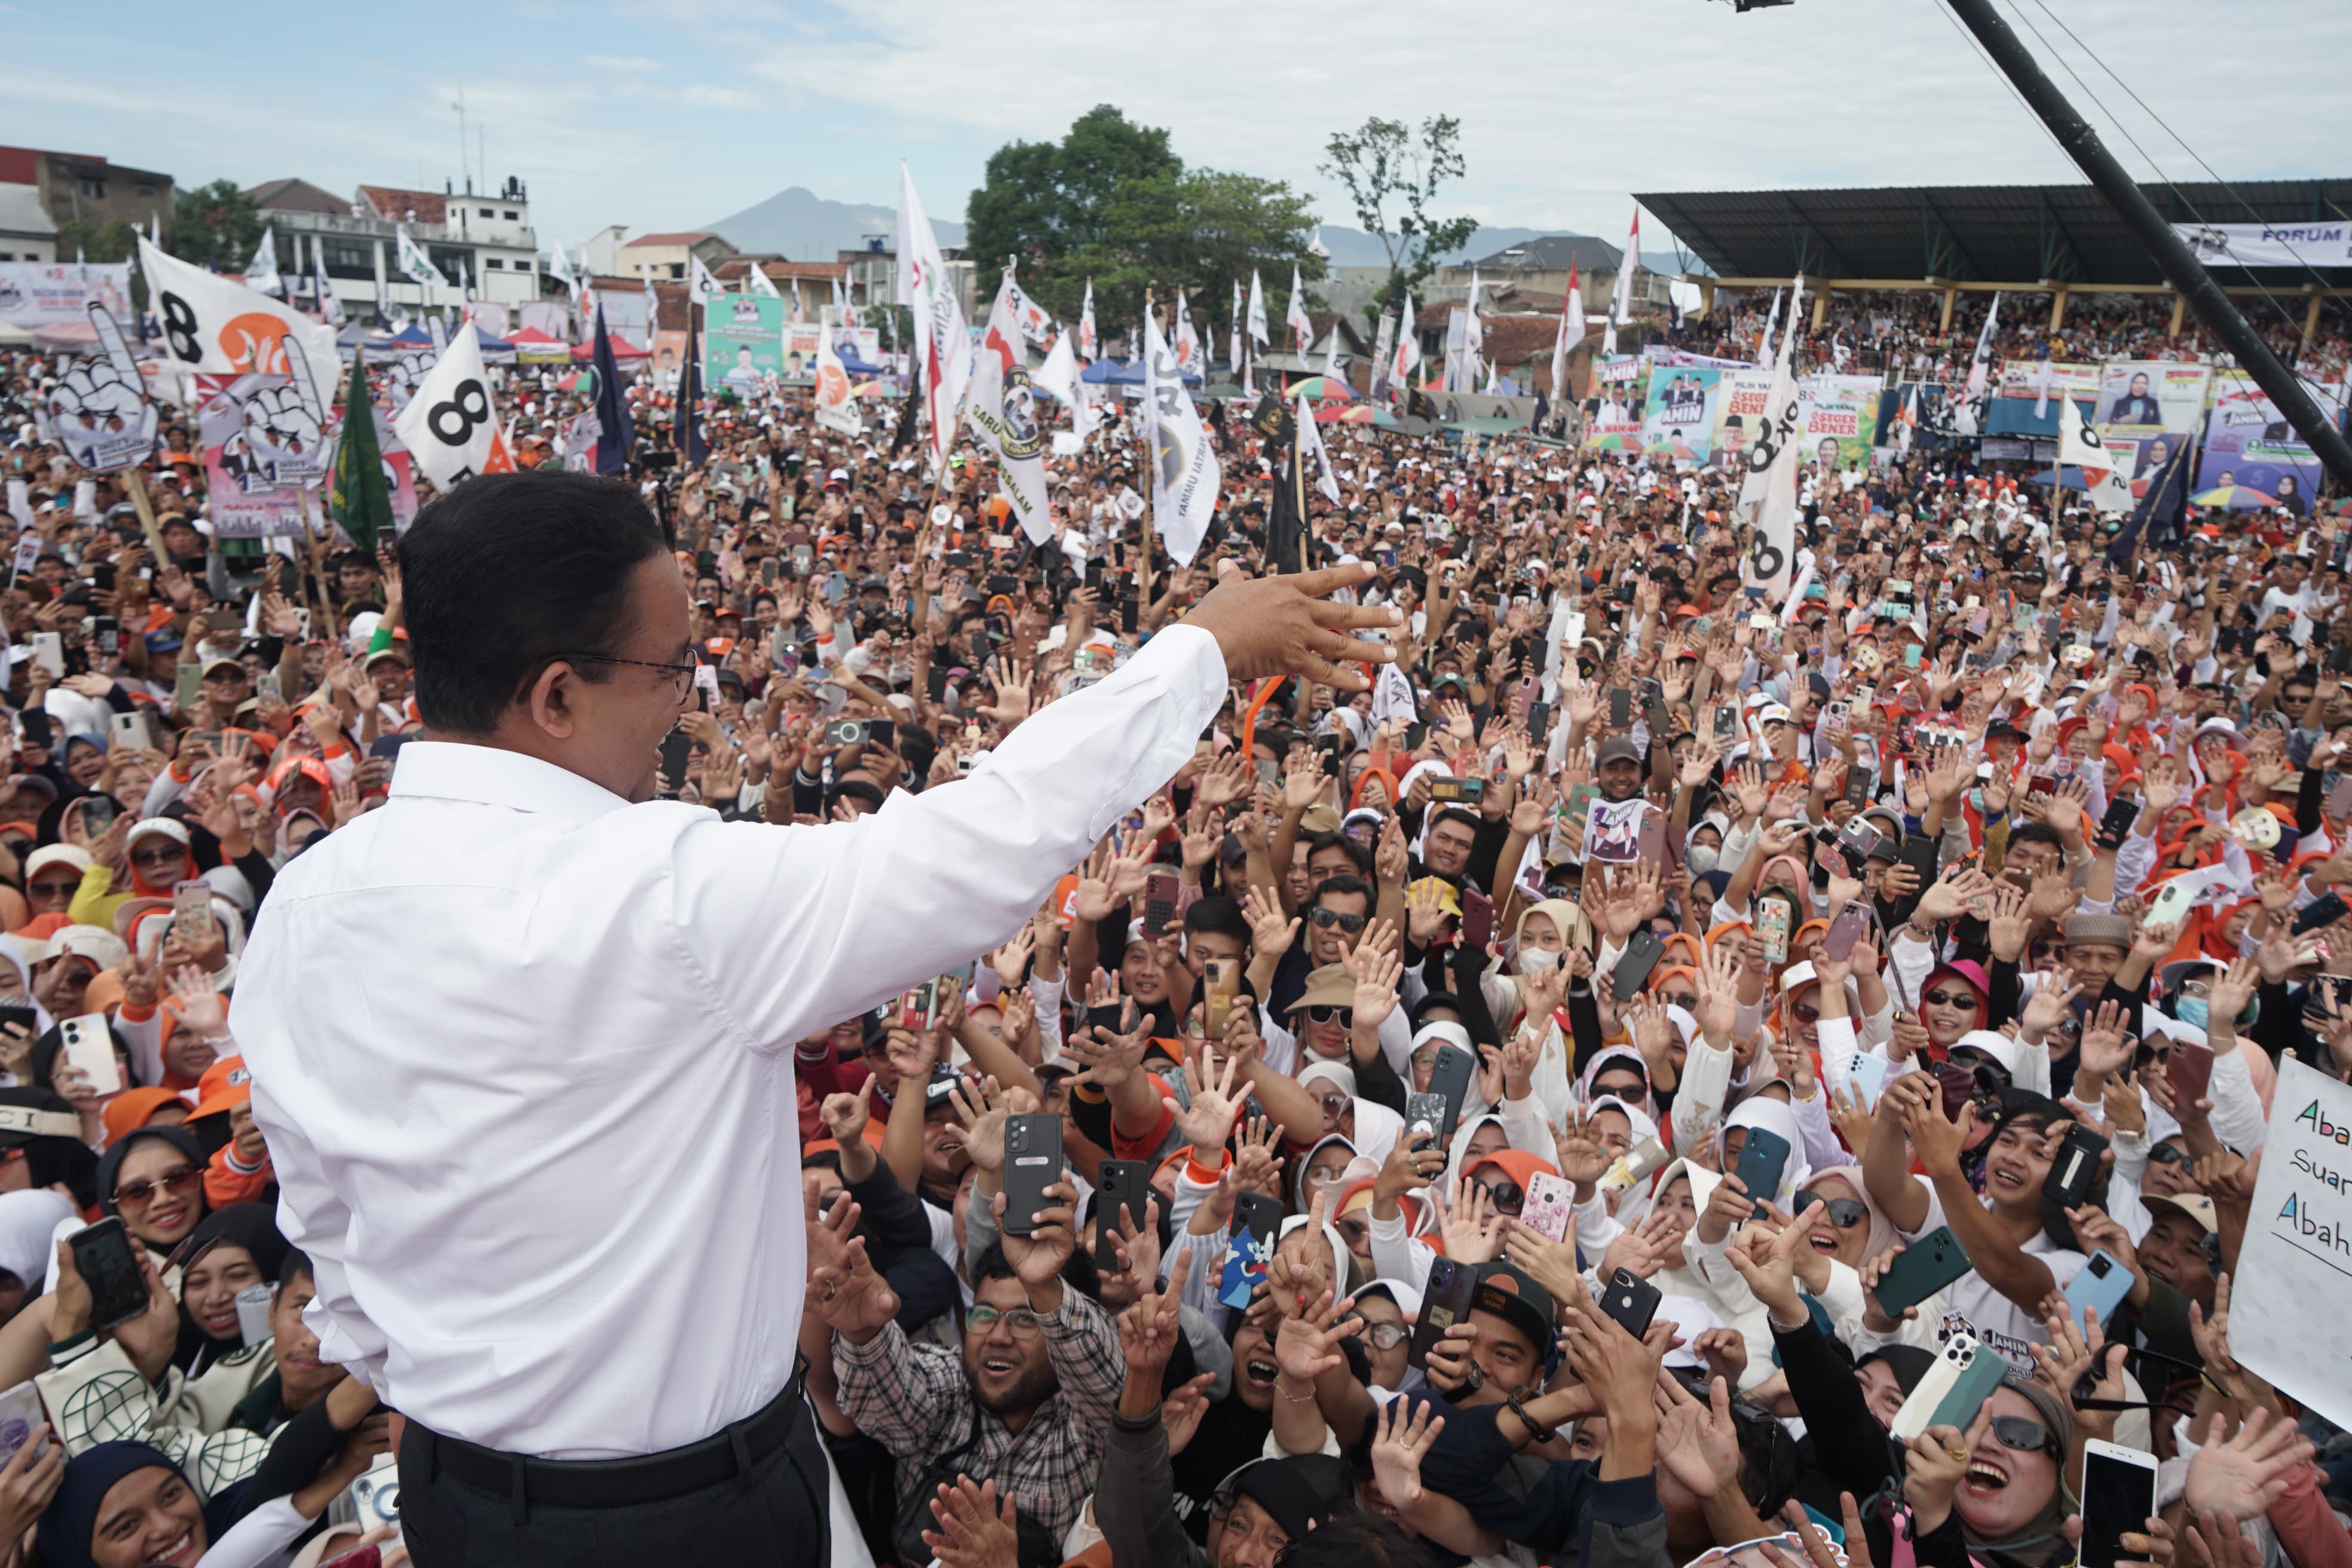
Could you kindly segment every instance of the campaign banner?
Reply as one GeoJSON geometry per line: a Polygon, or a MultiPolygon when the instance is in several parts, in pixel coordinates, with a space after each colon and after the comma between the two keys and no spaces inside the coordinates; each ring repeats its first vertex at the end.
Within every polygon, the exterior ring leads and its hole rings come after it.
{"type": "MultiPolygon", "coordinates": [[[[2134,497],[2144,496],[2149,482],[2161,482],[2181,445],[2194,440],[2211,390],[2213,372],[2211,366],[2174,362],[2116,361],[2104,366],[2095,401],[2095,425],[2103,445],[2130,483],[2134,497]]],[[[2159,507],[2158,516],[2176,518],[2186,489],[2186,466],[2175,470],[2182,476],[2159,507]]]]}
{"type": "Polygon", "coordinates": [[[92,473],[114,472],[143,461],[153,448],[160,417],[142,373],[113,316],[100,304],[88,307],[88,318],[103,351],[98,355],[71,359],[61,363],[58,378],[45,395],[49,430],[77,465],[92,473]]]}
{"type": "Polygon", "coordinates": [[[299,430],[290,375],[198,374],[191,378],[198,396],[197,430],[208,484],[210,514],[215,536],[230,539],[306,535],[304,479],[331,465],[334,443],[331,429],[314,429],[309,440],[299,430]],[[287,484],[281,486],[275,465],[287,460],[287,484]]]}
{"type": "Polygon", "coordinates": [[[1749,367],[1727,374],[1717,387],[1716,425],[1706,466],[1745,473],[1745,452],[1766,419],[1774,376],[1771,367],[1749,367]]]}
{"type": "Polygon", "coordinates": [[[2046,362],[2037,359],[2011,359],[2001,362],[1991,386],[1991,396],[2006,399],[2040,400],[2043,395],[2043,366],[2047,363],[2047,396],[2053,402],[2063,395],[2089,403],[2098,393],[2103,367],[2096,363],[2046,362]]]}
{"type": "MultiPolygon", "coordinates": [[[[2306,515],[2323,477],[2323,467],[2284,415],[2245,371],[2217,372],[2196,482],[2198,494],[2228,489],[2252,489],[2298,517],[2306,515]]],[[[2306,383],[2305,387],[2326,408],[2340,412],[2344,397],[2341,384],[2325,387],[2306,383]]]]}
{"type": "Polygon", "coordinates": [[[1649,456],[1669,458],[1678,464],[1703,465],[1710,455],[1717,421],[1718,395],[1728,375],[1725,370],[1710,365],[1654,366],[1649,383],[1643,420],[1643,450],[1649,456]]]}
{"type": "Polygon", "coordinates": [[[60,324],[84,322],[89,304],[101,304],[119,322],[135,320],[129,282],[131,265],[128,261],[110,264],[62,262],[55,263],[0,262],[0,322],[34,331],[60,324]]]}
{"type": "Polygon", "coordinates": [[[826,330],[820,321],[789,322],[782,327],[782,376],[794,384],[813,384],[816,375],[823,334],[826,330]]]}
{"type": "Polygon", "coordinates": [[[1642,351],[1642,357],[1648,360],[1654,367],[1698,367],[1732,371],[1755,368],[1752,361],[1698,354],[1663,344],[1646,344],[1642,351]]]}
{"type": "Polygon", "coordinates": [[[1591,370],[1595,386],[1611,384],[1632,385],[1638,381],[1644,362],[1638,356],[1619,355],[1596,358],[1591,370]]]}
{"type": "Polygon", "coordinates": [[[1644,406],[1630,378],[1617,381],[1596,382],[1597,407],[1586,425],[1581,443],[1584,449],[1638,451],[1642,449],[1644,406]]]}
{"type": "Polygon", "coordinates": [[[2294,1058],[2280,1061],[2259,1170],[2248,1215],[2231,1299],[2230,1348],[2250,1372],[2293,1390],[2299,1403],[2335,1424],[2352,1423],[2352,1319],[2339,1310],[2347,1282],[2352,1279],[2352,1089],[2294,1058]]]}
{"type": "Polygon", "coordinates": [[[1802,378],[1799,384],[1800,426],[1799,440],[1802,461],[1844,469],[1866,468],[1873,457],[1884,377],[1874,374],[1859,375],[1817,374],[1802,378]]]}
{"type": "Polygon", "coordinates": [[[763,378],[786,374],[784,300],[754,294],[722,295],[704,307],[703,342],[705,383],[713,388],[725,384],[742,395],[763,378]]]}
{"type": "Polygon", "coordinates": [[[2301,224],[2225,223],[2221,224],[2173,224],[2175,232],[2197,257],[2210,266],[2265,267],[2352,267],[2352,224],[2339,219],[2301,224]]]}

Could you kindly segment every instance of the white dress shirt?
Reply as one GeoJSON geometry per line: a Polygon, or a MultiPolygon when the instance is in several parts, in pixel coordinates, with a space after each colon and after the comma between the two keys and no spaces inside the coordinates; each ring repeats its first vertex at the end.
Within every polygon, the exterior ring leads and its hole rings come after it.
{"type": "Polygon", "coordinates": [[[286,868],[247,952],[234,1016],[280,1186],[279,1226],[314,1260],[318,1295],[307,1314],[328,1359],[347,1364],[432,1430],[505,1451],[573,1459],[645,1455],[695,1442],[764,1406],[792,1375],[806,1275],[793,1044],[1008,939],[1116,820],[1179,771],[1226,692],[1224,665],[1210,633],[1176,626],[1098,685],[1034,714],[962,782],[889,802],[856,824],[800,827],[732,822],[681,802],[627,803],[579,775],[514,752],[468,744],[415,742],[401,751],[387,802],[286,868]]]}

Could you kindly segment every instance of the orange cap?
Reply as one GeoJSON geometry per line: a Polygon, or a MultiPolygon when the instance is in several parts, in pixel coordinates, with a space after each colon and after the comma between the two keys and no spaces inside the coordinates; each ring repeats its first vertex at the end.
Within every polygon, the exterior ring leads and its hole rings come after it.
{"type": "Polygon", "coordinates": [[[197,1103],[187,1118],[191,1121],[226,1111],[238,1105],[248,1103],[251,1098],[250,1077],[240,1055],[219,1058],[201,1077],[197,1085],[197,1103]]]}

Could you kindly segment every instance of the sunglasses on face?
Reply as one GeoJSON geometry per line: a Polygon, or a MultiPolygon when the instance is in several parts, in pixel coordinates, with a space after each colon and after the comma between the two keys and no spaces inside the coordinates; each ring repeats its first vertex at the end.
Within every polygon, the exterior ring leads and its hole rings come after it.
{"type": "Polygon", "coordinates": [[[2018,1416],[1994,1416],[1990,1425],[1992,1436],[2003,1447],[2018,1453],[2031,1453],[2046,1450],[2057,1458],[2057,1445],[2053,1435],[2046,1427],[2029,1418],[2018,1416]]]}
{"type": "Polygon", "coordinates": [[[159,1194],[180,1194],[194,1190],[201,1181],[201,1173],[195,1167],[184,1165],[153,1180],[138,1182],[117,1187],[113,1201],[119,1209],[142,1209],[150,1205],[159,1194]]]}
{"type": "Polygon", "coordinates": [[[1796,1212],[1801,1215],[1816,1203],[1826,1205],[1830,1220],[1837,1229],[1850,1229],[1865,1223],[1870,1215],[1867,1205],[1856,1200],[1826,1196],[1811,1189],[1801,1189],[1795,1195],[1796,1212]]]}
{"type": "Polygon", "coordinates": [[[1664,1004],[1682,1007],[1686,1010],[1695,1010],[1697,1003],[1697,998],[1695,993],[1661,992],[1658,999],[1664,1004]]]}
{"type": "Polygon", "coordinates": [[[1935,1005],[1960,1009],[1964,1008],[1973,1010],[1977,1005],[1977,998],[1970,993],[1955,993],[1939,989],[1924,994],[1922,998],[1922,1005],[1935,1005]]]}
{"type": "Polygon", "coordinates": [[[1360,931],[1367,924],[1367,917],[1361,914],[1343,913],[1326,908],[1319,907],[1310,911],[1309,919],[1316,927],[1328,930],[1336,926],[1350,935],[1360,931]]]}
{"type": "Polygon", "coordinates": [[[1491,1183],[1474,1179],[1474,1184],[1483,1189],[1487,1194],[1495,1209],[1500,1214],[1515,1215],[1522,1212],[1525,1197],[1524,1190],[1515,1182],[1506,1180],[1491,1183]]]}
{"type": "Polygon", "coordinates": [[[1346,1113],[1352,1102],[1351,1098],[1344,1094],[1335,1092],[1322,1097],[1318,1102],[1320,1109],[1327,1117],[1335,1119],[1346,1113]]]}
{"type": "Polygon", "coordinates": [[[1352,1007],[1349,1006],[1313,1005],[1301,1009],[1311,1022],[1320,1025],[1337,1024],[1343,1027],[1350,1027],[1352,1024],[1352,1007]]]}
{"type": "Polygon", "coordinates": [[[2169,1144],[2158,1143],[2149,1151],[2148,1158],[2152,1163],[2178,1166],[2185,1170],[2194,1165],[2194,1159],[2188,1152],[2169,1144]]]}

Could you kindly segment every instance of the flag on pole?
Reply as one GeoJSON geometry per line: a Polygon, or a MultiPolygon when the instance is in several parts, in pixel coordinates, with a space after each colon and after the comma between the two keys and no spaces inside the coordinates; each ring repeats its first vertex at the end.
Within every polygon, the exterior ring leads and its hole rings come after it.
{"type": "Polygon", "coordinates": [[[1303,289],[1297,266],[1294,265],[1293,283],[1285,321],[1293,337],[1294,353],[1304,355],[1311,344],[1313,332],[1312,324],[1304,305],[1303,289]]]}
{"type": "Polygon", "coordinates": [[[1477,370],[1483,363],[1483,321],[1479,310],[1480,283],[1475,265],[1469,289],[1465,324],[1465,363],[1464,387],[1466,391],[1472,384],[1477,370]]]}
{"type": "Polygon", "coordinates": [[[1296,417],[1299,443],[1302,449],[1301,469],[1311,458],[1314,466],[1318,489],[1335,507],[1341,501],[1341,492],[1311,409],[1303,395],[1297,400],[1296,417]]]}
{"type": "Polygon", "coordinates": [[[331,327],[339,326],[344,321],[344,314],[324,270],[320,250],[314,245],[311,257],[312,279],[316,304],[324,323],[331,327]]]}
{"type": "Polygon", "coordinates": [[[1173,321],[1173,348],[1181,370],[1187,374],[1204,375],[1201,341],[1191,319],[1185,290],[1180,286],[1176,290],[1173,321]]]}
{"type": "MultiPolygon", "coordinates": [[[[1035,302],[1020,288],[1016,277],[1012,290],[1013,310],[1023,339],[1043,350],[1050,350],[1056,332],[1055,324],[1049,313],[1035,302]]],[[[1014,269],[1008,265],[1005,275],[1013,278],[1014,269]]]]}
{"type": "Polygon", "coordinates": [[[1376,401],[1385,397],[1387,394],[1397,322],[1396,317],[1384,310],[1380,315],[1370,368],[1369,394],[1376,401]]]}
{"type": "Polygon", "coordinates": [[[397,269],[411,280],[424,287],[448,287],[447,279],[434,265],[425,252],[410,237],[404,225],[395,225],[397,269]]]}
{"type": "Polygon", "coordinates": [[[373,555],[380,540],[391,537],[394,524],[362,356],[355,352],[329,490],[329,514],[359,548],[373,555]]]}
{"type": "Polygon", "coordinates": [[[1098,421],[1092,405],[1085,399],[1085,384],[1081,381],[1073,332],[1060,332],[1042,366],[1031,377],[1035,387],[1055,395],[1069,408],[1072,419],[1072,432],[1080,441],[1095,428],[1098,421]]]}
{"type": "Polygon", "coordinates": [[[1230,368],[1237,376],[1241,370],[1244,359],[1243,342],[1243,302],[1240,285],[1237,278],[1232,282],[1232,302],[1229,317],[1228,349],[1230,368]]]}
{"type": "Polygon", "coordinates": [[[1566,361],[1583,342],[1586,330],[1577,265],[1572,256],[1570,275],[1564,296],[1561,320],[1556,338],[1551,371],[1553,403],[1566,400],[1566,361]]]}
{"type": "Polygon", "coordinates": [[[596,373],[595,411],[599,425],[594,472],[607,477],[625,472],[627,454],[635,439],[634,426],[601,307],[595,315],[593,361],[596,373]]]}
{"type": "Polygon", "coordinates": [[[1297,426],[1308,415],[1303,396],[1293,404],[1271,390],[1252,413],[1250,425],[1265,439],[1263,450],[1270,461],[1277,454],[1281,463],[1275,475],[1267,519],[1265,560],[1276,574],[1306,571],[1307,533],[1303,440],[1297,426]]]}
{"type": "Polygon", "coordinates": [[[805,310],[800,279],[795,276],[793,280],[793,321],[796,323],[805,322],[806,318],[805,310]]]}
{"type": "Polygon", "coordinates": [[[1420,362],[1416,315],[1409,289],[1404,292],[1400,308],[1395,355],[1389,377],[1391,391],[1410,388],[1410,376],[1420,362]]]}
{"type": "Polygon", "coordinates": [[[1742,565],[1742,584],[1775,604],[1789,595],[1794,553],[1797,475],[1801,460],[1801,417],[1798,391],[1790,363],[1796,305],[1792,294],[1789,331],[1783,332],[1776,356],[1773,380],[1762,422],[1744,452],[1747,470],[1738,507],[1749,516],[1754,529],[1754,542],[1742,565]]]}
{"type": "Polygon", "coordinates": [[[1897,444],[1897,457],[1907,458],[1910,454],[1918,418],[1918,385],[1915,383],[1910,386],[1898,416],[1897,444]]]}
{"type": "Polygon", "coordinates": [[[1043,458],[1045,437],[1037,416],[1015,299],[1018,291],[1009,268],[1003,276],[971,374],[969,417],[976,435],[996,457],[1000,490],[1033,544],[1046,545],[1055,535],[1047,502],[1043,458]]]}
{"type": "Polygon", "coordinates": [[[960,410],[973,371],[970,334],[931,226],[913,184],[910,169],[902,162],[901,193],[898,216],[897,302],[912,309],[916,324],[916,352],[930,420],[933,466],[944,463],[959,418],[960,410]]]}
{"type": "Polygon", "coordinates": [[[1621,258],[1612,292],[1603,346],[1603,353],[1613,354],[1618,352],[1617,329],[1621,323],[1630,321],[1634,276],[1640,265],[1638,226],[1639,210],[1637,205],[1633,217],[1628,241],[1621,258]]]}
{"type": "Polygon", "coordinates": [[[2104,447],[2102,437],[2090,426],[2074,398],[2062,395],[2058,463],[2061,469],[2069,465],[2079,467],[2088,500],[2099,511],[2109,514],[2132,510],[2134,501],[2128,480],[2122,472],[2116,456],[2104,447]]]}
{"type": "Polygon", "coordinates": [[[761,263],[753,263],[747,277],[751,292],[769,299],[781,299],[781,294],[761,263]]]}
{"type": "Polygon", "coordinates": [[[564,285],[572,300],[576,303],[582,292],[582,281],[564,248],[560,243],[551,242],[551,255],[546,269],[548,275],[564,285]]]}
{"type": "Polygon", "coordinates": [[[700,467],[709,458],[709,447],[702,424],[700,403],[703,393],[701,374],[698,322],[689,301],[685,355],[678,382],[677,410],[682,432],[681,460],[690,467],[700,467]]]}
{"type": "Polygon", "coordinates": [[[278,269],[273,227],[266,226],[256,250],[243,274],[247,286],[260,292],[284,299],[286,289],[278,269]]]}
{"type": "Polygon", "coordinates": [[[1774,353],[1773,339],[1781,305],[1781,289],[1775,288],[1758,348],[1757,364],[1760,367],[1772,363],[1774,353]]]}
{"type": "Polygon", "coordinates": [[[149,289],[151,307],[163,325],[166,353],[182,369],[212,374],[289,374],[288,355],[298,353],[310,363],[312,384],[327,390],[341,383],[344,369],[332,330],[289,305],[248,289],[236,279],[222,277],[163,252],[142,236],[139,240],[139,269],[149,289]]]}
{"type": "MultiPolygon", "coordinates": [[[[724,297],[726,291],[699,257],[689,252],[689,300],[707,306],[724,297]]],[[[651,279],[647,276],[647,289],[651,289],[651,279]]]]}
{"type": "Polygon", "coordinates": [[[1098,357],[1098,342],[1095,320],[1092,284],[1090,277],[1086,284],[1081,310],[1076,329],[1076,349],[1079,357],[1090,363],[1098,357]]]}
{"type": "Polygon", "coordinates": [[[1344,379],[1339,361],[1339,335],[1337,317],[1327,342],[1322,374],[1326,376],[1344,379]]]}
{"type": "Polygon", "coordinates": [[[2045,342],[2042,345],[2033,374],[2033,384],[2036,393],[2035,415],[2037,419],[2046,417],[2050,388],[2053,382],[2053,368],[2050,345],[2045,342]]]}
{"type": "Polygon", "coordinates": [[[1963,393],[1964,398],[1971,402],[1982,398],[1987,392],[1993,340],[2000,295],[1997,289],[1980,331],[1963,393]]]}
{"type": "Polygon", "coordinates": [[[1270,344],[1267,317],[1260,277],[1254,268],[1248,300],[1246,326],[1248,337],[1256,346],[1263,347],[1270,344]]]}
{"type": "Polygon", "coordinates": [[[477,328],[468,321],[443,350],[412,397],[395,418],[394,428],[419,471],[444,489],[478,474],[512,471],[513,466],[497,419],[480,353],[477,328]]]}
{"type": "MultiPolygon", "coordinates": [[[[655,337],[659,329],[659,300],[651,276],[648,272],[644,279],[645,305],[646,315],[646,339],[640,346],[651,351],[655,337]]],[[[693,300],[689,299],[687,304],[689,331],[691,337],[694,313],[693,300]]]]}
{"type": "Polygon", "coordinates": [[[1146,371],[1143,403],[1145,444],[1150,456],[1154,524],[1176,563],[1188,567],[1195,557],[1215,511],[1222,472],[1198,414],[1182,384],[1174,357],[1147,310],[1142,326],[1146,371]]]}

